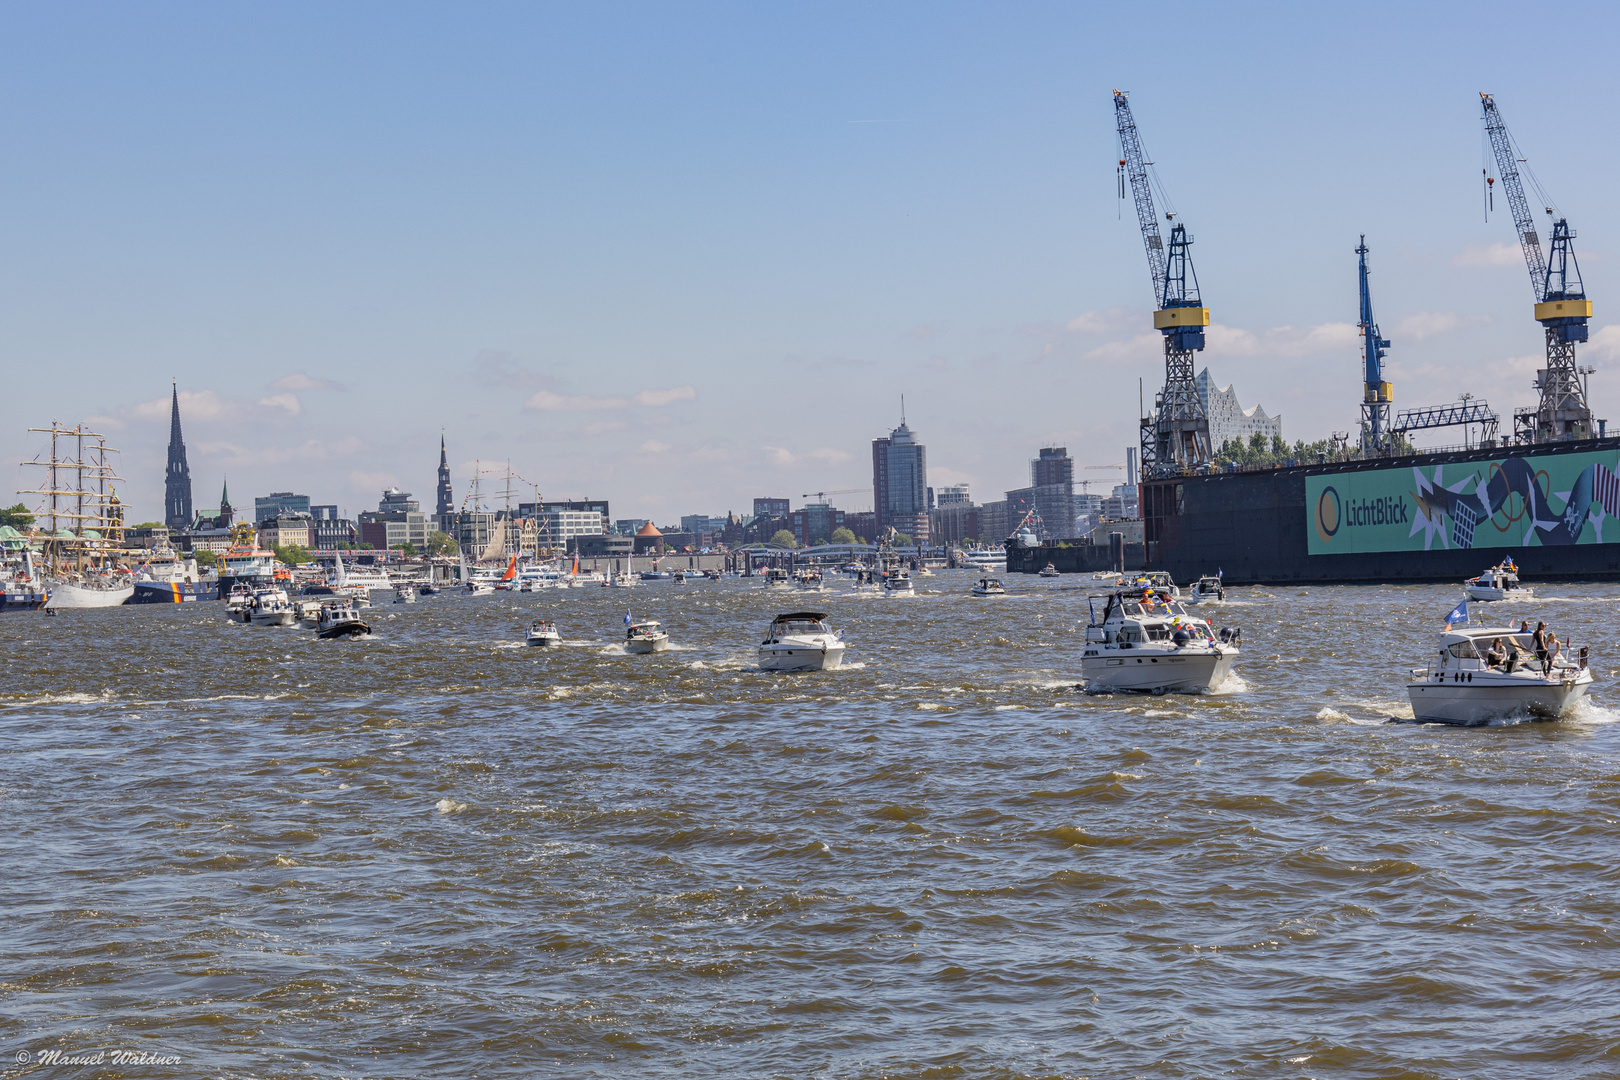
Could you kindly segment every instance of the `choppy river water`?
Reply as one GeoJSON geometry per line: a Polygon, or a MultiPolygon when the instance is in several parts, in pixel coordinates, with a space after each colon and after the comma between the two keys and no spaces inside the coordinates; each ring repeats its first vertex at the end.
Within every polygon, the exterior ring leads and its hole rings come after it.
{"type": "Polygon", "coordinates": [[[967,574],[942,573],[911,598],[855,597],[841,581],[813,600],[738,580],[391,603],[379,592],[370,640],[317,642],[310,631],[227,625],[220,604],[0,616],[6,675],[0,690],[0,941],[0,1076],[951,1077],[1612,1077],[1620,1073],[1620,726],[1615,587],[1539,586],[1544,599],[1505,606],[1594,649],[1595,699],[1566,721],[1463,729],[1411,724],[1403,683],[1460,593],[1457,587],[1236,588],[1215,622],[1244,627],[1241,678],[1211,697],[1087,697],[1074,691],[1089,581],[1012,577],[1009,598],[969,599],[967,574]],[[844,670],[803,676],[756,672],[753,649],[774,612],[825,609],[851,644],[844,670]],[[626,603],[669,627],[675,651],[628,657],[617,647],[626,603]],[[569,645],[553,652],[521,647],[521,626],[540,614],[555,618],[569,645]],[[179,1059],[168,1064],[111,1064],[116,1051],[179,1059]],[[50,1063],[51,1054],[107,1056],[101,1065],[50,1063]]]}

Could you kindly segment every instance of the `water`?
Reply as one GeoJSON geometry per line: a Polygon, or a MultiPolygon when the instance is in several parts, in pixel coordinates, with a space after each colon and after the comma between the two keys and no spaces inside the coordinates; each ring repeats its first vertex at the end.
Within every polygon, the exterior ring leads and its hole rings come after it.
{"type": "Polygon", "coordinates": [[[0,693],[6,969],[0,973],[0,1068],[5,1076],[954,1077],[1611,1077],[1620,1072],[1620,950],[1615,859],[1620,799],[1613,586],[1541,586],[1545,601],[1495,606],[1592,645],[1600,687],[1573,719],[1466,730],[1411,724],[1402,682],[1459,594],[1455,587],[1234,589],[1215,621],[1245,627],[1239,678],[1214,697],[1089,698],[1073,691],[1087,582],[1012,577],[1009,598],[969,599],[967,574],[923,578],[916,598],[853,597],[840,582],[813,600],[736,580],[377,604],[371,640],[316,642],[311,631],[227,625],[218,604],[0,617],[8,674],[0,693]],[[849,637],[849,666],[835,673],[773,675],[752,671],[753,649],[772,613],[822,607],[849,637]],[[616,646],[626,604],[667,624],[675,652],[627,657],[616,646]],[[49,1050],[177,1056],[173,1066],[38,1066],[49,1050]],[[522,625],[553,616],[570,644],[558,651],[521,648],[522,625]]]}

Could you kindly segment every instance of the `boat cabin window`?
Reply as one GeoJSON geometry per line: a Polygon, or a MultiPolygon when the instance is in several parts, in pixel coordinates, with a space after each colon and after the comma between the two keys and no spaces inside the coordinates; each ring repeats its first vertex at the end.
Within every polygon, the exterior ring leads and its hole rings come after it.
{"type": "Polygon", "coordinates": [[[1466,641],[1453,644],[1447,649],[1452,657],[1462,659],[1478,659],[1479,655],[1472,641],[1466,641]]]}

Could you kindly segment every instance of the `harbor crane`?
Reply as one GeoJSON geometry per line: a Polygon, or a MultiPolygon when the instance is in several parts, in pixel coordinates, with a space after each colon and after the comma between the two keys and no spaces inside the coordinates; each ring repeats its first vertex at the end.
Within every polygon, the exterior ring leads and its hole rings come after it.
{"type": "Polygon", "coordinates": [[[1545,259],[1533,215],[1526,197],[1518,165],[1526,159],[1517,152],[1491,94],[1481,93],[1485,130],[1492,148],[1501,185],[1507,199],[1528,270],[1535,300],[1534,317],[1545,328],[1546,366],[1537,372],[1535,386],[1540,396],[1537,407],[1514,410],[1514,439],[1522,444],[1590,438],[1603,433],[1605,422],[1593,419],[1575,355],[1575,344],[1588,340],[1588,321],[1592,314],[1592,302],[1586,298],[1572,243],[1576,233],[1552,205],[1544,208],[1551,221],[1551,256],[1545,259]]]}
{"type": "Polygon", "coordinates": [[[1209,419],[1195,381],[1194,354],[1203,349],[1210,311],[1202,303],[1189,249],[1193,239],[1171,211],[1164,216],[1171,225],[1168,254],[1160,230],[1141,142],[1126,92],[1113,91],[1120,148],[1121,198],[1127,175],[1155,289],[1154,328],[1163,334],[1166,369],[1164,388],[1156,395],[1153,414],[1140,420],[1142,471],[1147,477],[1187,472],[1211,461],[1209,419]]]}

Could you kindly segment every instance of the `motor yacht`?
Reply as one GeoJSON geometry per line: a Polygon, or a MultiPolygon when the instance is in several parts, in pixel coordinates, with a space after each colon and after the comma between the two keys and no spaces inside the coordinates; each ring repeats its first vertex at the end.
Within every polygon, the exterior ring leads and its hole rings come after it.
{"type": "Polygon", "coordinates": [[[525,642],[527,646],[547,647],[561,644],[562,638],[552,622],[545,620],[535,620],[525,632],[525,642]]]}
{"type": "Polygon", "coordinates": [[[769,671],[797,671],[832,670],[840,666],[845,650],[841,631],[834,631],[825,623],[825,613],[796,612],[779,615],[773,620],[759,649],[759,668],[769,671]]]}
{"type": "Polygon", "coordinates": [[[801,591],[808,591],[817,592],[824,591],[825,581],[823,573],[818,569],[811,567],[799,571],[796,577],[797,588],[801,591]]]}
{"type": "Polygon", "coordinates": [[[1213,605],[1224,603],[1225,597],[1224,585],[1221,577],[1205,575],[1190,587],[1183,598],[1184,603],[1190,605],[1213,605]]]}
{"type": "Polygon", "coordinates": [[[316,624],[317,637],[322,640],[371,634],[371,628],[358,617],[357,610],[350,600],[330,600],[321,603],[316,624]]]}
{"type": "Polygon", "coordinates": [[[1478,601],[1497,601],[1513,598],[1527,598],[1533,596],[1533,590],[1520,586],[1516,565],[1510,559],[1506,559],[1480,576],[1466,580],[1465,585],[1466,599],[1478,601]]]}
{"type": "Polygon", "coordinates": [[[1051,578],[1060,576],[1060,573],[1053,563],[1049,562],[1039,571],[1038,576],[1045,578],[1051,578]]]}
{"type": "Polygon", "coordinates": [[[415,587],[410,584],[400,584],[395,586],[395,593],[394,604],[411,604],[417,602],[417,593],[415,587]]]}
{"type": "Polygon", "coordinates": [[[625,651],[632,654],[645,654],[666,651],[669,647],[668,635],[657,621],[646,620],[627,623],[625,651]]]}
{"type": "Polygon", "coordinates": [[[322,600],[293,600],[292,605],[297,624],[309,628],[315,628],[318,623],[322,600]]]}
{"type": "Polygon", "coordinates": [[[970,590],[971,595],[980,597],[999,596],[1007,595],[1007,591],[1000,580],[989,577],[983,577],[970,590]]]}
{"type": "Polygon", "coordinates": [[[1555,658],[1544,676],[1542,662],[1534,656],[1532,636],[1511,627],[1483,628],[1453,627],[1436,635],[1434,667],[1412,669],[1412,680],[1407,687],[1415,720],[1470,726],[1515,716],[1554,720],[1586,696],[1594,680],[1584,658],[1555,658]],[[1493,644],[1499,640],[1506,657],[1492,665],[1493,644]]]}
{"type": "Polygon", "coordinates": [[[1223,628],[1217,633],[1208,621],[1188,614],[1180,602],[1164,591],[1133,587],[1090,599],[1092,605],[1081,666],[1087,692],[1135,691],[1157,693],[1175,692],[1196,693],[1211,691],[1227,679],[1239,654],[1240,630],[1223,628]],[[1096,614],[1095,603],[1100,599],[1107,601],[1101,617],[1096,614]]]}
{"type": "Polygon", "coordinates": [[[765,588],[787,588],[790,583],[789,575],[785,569],[773,566],[765,569],[763,584],[765,588]]]}
{"type": "Polygon", "coordinates": [[[1167,594],[1172,600],[1182,600],[1182,593],[1168,573],[1163,571],[1148,571],[1135,574],[1128,583],[1127,587],[1135,589],[1147,589],[1162,594],[1167,594]]]}
{"type": "Polygon", "coordinates": [[[885,573],[882,583],[884,591],[891,595],[914,595],[915,591],[914,584],[909,571],[903,568],[896,568],[885,573]]]}
{"type": "Polygon", "coordinates": [[[863,568],[855,574],[855,580],[853,584],[853,591],[860,592],[875,592],[880,591],[882,587],[877,580],[876,572],[870,569],[863,568]]]}
{"type": "Polygon", "coordinates": [[[296,613],[284,591],[279,587],[273,585],[256,588],[252,596],[240,610],[241,620],[245,623],[267,626],[292,626],[296,621],[296,613]]]}

